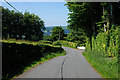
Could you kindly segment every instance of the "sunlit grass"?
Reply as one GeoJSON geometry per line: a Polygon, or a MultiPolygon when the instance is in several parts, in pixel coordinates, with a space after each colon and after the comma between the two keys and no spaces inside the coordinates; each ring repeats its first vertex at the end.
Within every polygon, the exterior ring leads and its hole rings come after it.
{"type": "Polygon", "coordinates": [[[68,47],[75,49],[77,49],[77,47],[75,47],[67,45],[63,45],[63,46],[68,47]]]}
{"type": "MultiPolygon", "coordinates": [[[[55,52],[51,53],[45,53],[46,55],[41,58],[39,58],[41,59],[37,61],[33,61],[29,66],[25,67],[23,71],[22,72],[22,73],[30,69],[31,69],[31,68],[43,63],[44,62],[56,57],[61,56],[67,55],[66,54],[66,52],[64,50],[63,52],[59,52],[53,53],[55,52]]],[[[15,78],[19,75],[16,75],[12,78],[15,78]]]]}
{"type": "Polygon", "coordinates": [[[101,52],[93,51],[86,51],[84,52],[83,53],[83,54],[91,65],[96,69],[99,74],[100,72],[100,75],[104,78],[118,78],[118,67],[117,58],[115,59],[112,57],[106,57],[101,54],[99,53],[101,52]]]}
{"type": "Polygon", "coordinates": [[[66,41],[61,40],[60,42],[62,46],[70,47],[73,48],[77,48],[77,43],[66,41]]]}
{"type": "Polygon", "coordinates": [[[53,42],[49,41],[43,41],[45,40],[36,41],[32,41],[22,40],[10,39],[6,39],[8,40],[4,39],[2,40],[1,41],[1,42],[8,43],[12,43],[21,44],[34,45],[34,46],[39,45],[46,45],[54,47],[61,47],[59,45],[55,45],[51,44],[53,42]]]}

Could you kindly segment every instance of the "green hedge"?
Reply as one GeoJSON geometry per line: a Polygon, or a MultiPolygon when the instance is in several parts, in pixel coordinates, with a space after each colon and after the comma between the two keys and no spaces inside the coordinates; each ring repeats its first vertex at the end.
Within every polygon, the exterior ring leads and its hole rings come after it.
{"type": "Polygon", "coordinates": [[[2,73],[3,79],[9,78],[8,79],[13,77],[13,76],[17,74],[22,73],[22,71],[23,71],[25,67],[29,66],[33,61],[39,61],[42,57],[46,57],[44,56],[51,53],[59,53],[57,52],[62,53],[64,50],[63,49],[59,47],[55,47],[44,45],[35,45],[29,44],[29,45],[24,43],[20,44],[12,43],[7,43],[3,42],[2,45],[2,73]]]}
{"type": "Polygon", "coordinates": [[[77,43],[66,41],[61,40],[61,42],[60,40],[61,45],[70,47],[77,48],[77,43]]]}
{"type": "Polygon", "coordinates": [[[53,45],[61,45],[59,41],[55,41],[54,40],[53,45]]]}

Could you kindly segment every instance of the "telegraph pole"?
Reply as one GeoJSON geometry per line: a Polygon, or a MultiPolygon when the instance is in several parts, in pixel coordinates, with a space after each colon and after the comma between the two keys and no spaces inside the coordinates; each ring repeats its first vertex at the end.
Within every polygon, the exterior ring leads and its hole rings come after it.
{"type": "Polygon", "coordinates": [[[61,48],[60,39],[60,26],[59,28],[59,42],[61,48]]]}
{"type": "Polygon", "coordinates": [[[59,44],[60,42],[60,27],[59,29],[59,44]]]}

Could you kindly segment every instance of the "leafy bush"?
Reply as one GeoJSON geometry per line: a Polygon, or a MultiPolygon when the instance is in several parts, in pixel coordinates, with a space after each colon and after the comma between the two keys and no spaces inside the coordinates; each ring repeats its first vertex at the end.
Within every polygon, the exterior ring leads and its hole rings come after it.
{"type": "Polygon", "coordinates": [[[23,40],[22,39],[34,41],[38,41],[42,39],[43,37],[43,31],[41,31],[45,29],[44,22],[40,17],[39,19],[39,16],[32,13],[32,14],[29,12],[25,12],[23,15],[22,12],[15,12],[13,9],[12,11],[8,9],[6,9],[1,6],[0,7],[2,10],[2,37],[6,39],[8,38],[6,37],[11,38],[19,39],[23,40]]]}
{"type": "Polygon", "coordinates": [[[77,43],[66,41],[61,40],[61,42],[60,40],[61,45],[71,47],[77,48],[77,43]]]}
{"type": "Polygon", "coordinates": [[[88,37],[86,40],[86,49],[84,50],[91,50],[90,43],[90,41],[88,37]]]}
{"type": "Polygon", "coordinates": [[[120,55],[118,53],[119,49],[118,51],[119,47],[119,32],[120,26],[115,26],[113,25],[111,29],[110,29],[108,34],[105,32],[99,32],[97,36],[95,37],[97,38],[92,37],[92,51],[90,45],[90,41],[88,38],[86,41],[86,49],[84,53],[83,54],[92,65],[101,75],[102,77],[107,78],[117,78],[118,76],[118,60],[119,60],[118,56],[120,55]]]}
{"type": "Polygon", "coordinates": [[[106,52],[108,45],[108,38],[109,38],[108,34],[107,34],[104,32],[100,32],[100,34],[99,32],[96,38],[97,39],[92,39],[92,50],[96,50],[95,49],[99,51],[103,51],[101,52],[106,55],[107,52],[106,52]]]}
{"type": "Polygon", "coordinates": [[[61,45],[59,41],[55,41],[54,40],[53,45],[61,45]]]}
{"type": "Polygon", "coordinates": [[[52,31],[51,36],[53,41],[57,41],[59,38],[59,36],[61,40],[64,40],[65,35],[64,30],[64,28],[63,30],[61,26],[57,26],[53,28],[52,27],[52,31]],[[59,33],[60,33],[60,34],[59,35],[59,33]]]}
{"type": "Polygon", "coordinates": [[[43,40],[48,41],[52,41],[52,37],[49,35],[44,35],[43,38],[43,40]]]}
{"type": "MultiPolygon", "coordinates": [[[[101,54],[103,54],[104,56],[108,56],[111,57],[109,56],[116,57],[117,59],[118,55],[118,51],[119,43],[119,38],[118,40],[119,36],[119,30],[120,26],[114,26],[114,24],[110,30],[109,29],[109,34],[106,34],[106,32],[99,32],[97,36],[96,35],[96,40],[93,36],[92,39],[92,50],[97,50],[99,52],[100,50],[101,54]]],[[[89,39],[85,40],[87,41],[86,44],[86,49],[89,50],[90,50],[90,44],[89,39]]]]}
{"type": "Polygon", "coordinates": [[[108,52],[107,52],[109,56],[114,56],[112,57],[116,56],[117,57],[118,56],[119,42],[119,35],[120,37],[119,32],[120,26],[112,26],[111,30],[109,32],[109,39],[110,37],[109,43],[108,52]]]}

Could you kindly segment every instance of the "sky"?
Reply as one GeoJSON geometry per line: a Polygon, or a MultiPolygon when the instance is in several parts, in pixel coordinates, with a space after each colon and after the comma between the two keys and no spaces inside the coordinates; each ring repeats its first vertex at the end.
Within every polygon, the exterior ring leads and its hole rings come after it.
{"type": "MultiPolygon", "coordinates": [[[[66,6],[63,5],[67,3],[65,2],[8,2],[11,4],[19,11],[25,13],[23,12],[27,11],[31,13],[33,13],[37,15],[45,22],[45,26],[47,27],[52,26],[67,26],[67,22],[68,16],[69,11],[66,6]]],[[[5,8],[7,8],[11,10],[15,10],[7,4],[8,3],[2,2],[2,6],[5,8]]]]}

